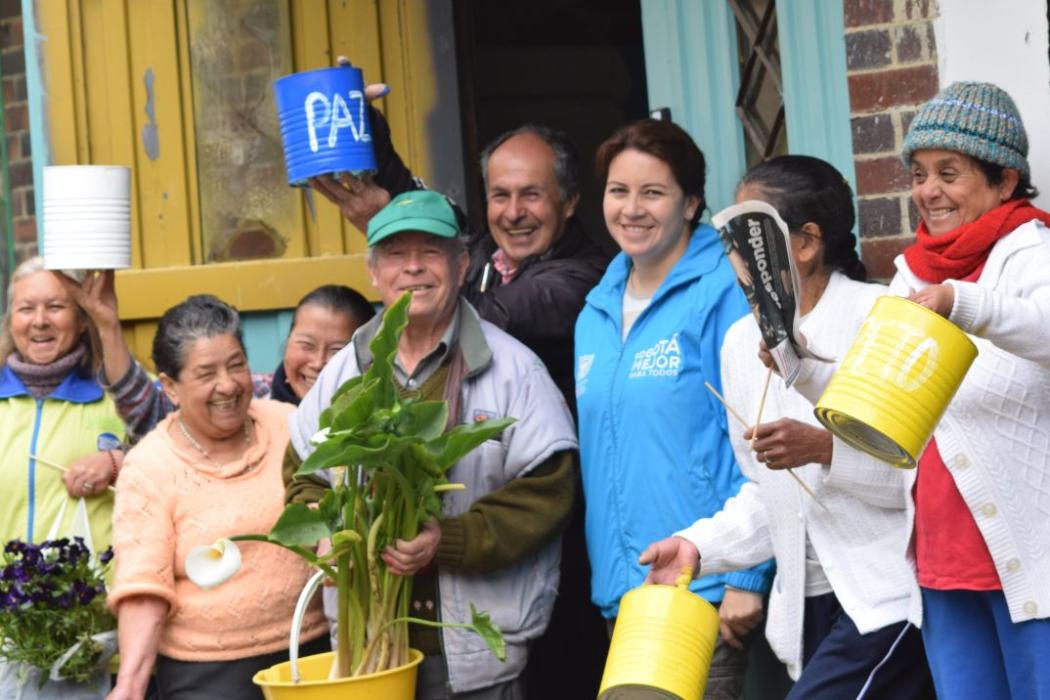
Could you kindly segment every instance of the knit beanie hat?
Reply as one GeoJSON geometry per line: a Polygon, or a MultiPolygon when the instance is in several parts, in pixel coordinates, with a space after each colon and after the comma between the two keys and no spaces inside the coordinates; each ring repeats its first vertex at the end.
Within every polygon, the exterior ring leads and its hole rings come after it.
{"type": "Polygon", "coordinates": [[[1024,179],[1029,177],[1028,141],[1024,125],[1014,102],[1006,92],[994,84],[978,82],[954,82],[923,106],[913,120],[902,147],[902,158],[906,166],[910,164],[911,153],[921,149],[942,149],[961,153],[983,161],[1019,170],[1024,179]]]}

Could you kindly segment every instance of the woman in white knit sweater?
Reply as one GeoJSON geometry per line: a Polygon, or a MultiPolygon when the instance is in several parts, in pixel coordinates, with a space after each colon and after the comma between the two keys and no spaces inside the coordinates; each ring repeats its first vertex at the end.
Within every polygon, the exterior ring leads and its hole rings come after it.
{"type": "MultiPolygon", "coordinates": [[[[719,513],[652,547],[652,555],[673,553],[670,559],[658,556],[651,575],[659,580],[663,562],[700,556],[703,573],[733,570],[776,556],[777,572],[770,597],[766,630],[770,645],[796,681],[791,698],[928,697],[932,690],[918,629],[908,621],[909,601],[916,584],[905,557],[907,477],[838,441],[814,419],[812,403],[774,378],[753,446],[751,429],[731,430],[734,453],[749,483],[719,513]],[[785,470],[791,467],[817,496],[814,501],[785,470]]],[[[800,274],[801,329],[809,344],[823,355],[842,358],[876,298],[888,292],[885,286],[864,283],[866,272],[855,252],[853,196],[843,176],[827,162],[807,156],[782,156],[752,168],[738,187],[737,200],[757,199],[773,204],[790,228],[793,255],[800,274]]],[[[730,327],[722,346],[722,378],[727,404],[744,416],[753,415],[760,401],[767,370],[755,355],[762,335],[750,315],[730,327]]]]}
{"type": "MultiPolygon", "coordinates": [[[[1050,698],[1050,532],[1050,214],[1033,206],[1026,130],[1012,98],[998,87],[989,83],[952,83],[914,117],[901,154],[910,171],[912,199],[921,218],[914,244],[895,260],[897,271],[889,292],[906,296],[944,316],[968,333],[978,348],[977,357],[919,459],[917,469],[907,472],[908,552],[922,592],[913,596],[910,618],[921,619],[923,638],[939,698],[1050,698]]],[[[828,369],[807,361],[794,386],[814,401],[829,378],[828,369]]]]}

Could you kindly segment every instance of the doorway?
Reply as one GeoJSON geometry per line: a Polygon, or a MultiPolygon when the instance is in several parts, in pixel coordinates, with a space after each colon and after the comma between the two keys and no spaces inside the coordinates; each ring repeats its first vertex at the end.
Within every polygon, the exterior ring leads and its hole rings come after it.
{"type": "Polygon", "coordinates": [[[648,115],[640,0],[533,0],[528,3],[499,3],[482,0],[464,0],[453,3],[460,85],[467,201],[474,223],[484,226],[484,190],[477,158],[485,145],[502,133],[532,122],[563,130],[579,148],[581,163],[581,203],[577,213],[589,235],[611,252],[616,249],[606,230],[601,212],[601,194],[593,172],[593,158],[598,145],[619,126],[648,115]]]}

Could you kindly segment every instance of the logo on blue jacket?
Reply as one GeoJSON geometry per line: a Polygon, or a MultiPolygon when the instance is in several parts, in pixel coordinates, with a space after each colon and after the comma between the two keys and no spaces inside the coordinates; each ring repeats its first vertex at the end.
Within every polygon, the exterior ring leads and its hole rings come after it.
{"type": "Polygon", "coordinates": [[[593,365],[595,356],[594,353],[578,356],[578,365],[576,375],[576,393],[577,397],[582,396],[586,389],[586,379],[593,365]]]}
{"type": "Polygon", "coordinates": [[[678,340],[678,333],[674,333],[670,338],[660,340],[645,350],[638,351],[635,355],[628,378],[635,379],[650,377],[677,377],[682,367],[681,349],[678,340]]]}

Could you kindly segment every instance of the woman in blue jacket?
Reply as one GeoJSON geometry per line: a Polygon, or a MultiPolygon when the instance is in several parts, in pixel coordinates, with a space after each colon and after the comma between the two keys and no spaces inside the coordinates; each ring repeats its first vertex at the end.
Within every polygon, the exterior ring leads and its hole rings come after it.
{"type": "MultiPolygon", "coordinates": [[[[588,296],[575,328],[576,384],[588,548],[592,564],[592,599],[608,620],[615,620],[621,596],[643,582],[646,572],[637,559],[648,543],[715,512],[746,483],[731,452],[724,409],[704,387],[704,381],[720,387],[719,351],[727,328],[750,310],[713,228],[698,224],[704,206],[705,157],[685,131],[669,122],[645,119],[621,128],[601,145],[596,158],[599,177],[605,184],[603,206],[607,227],[621,249],[597,287],[588,296]]],[[[691,589],[720,608],[722,635],[709,676],[706,697],[738,697],[745,663],[743,639],[762,617],[762,595],[768,591],[772,565],[767,563],[753,569],[697,579],[691,589]]]]}

